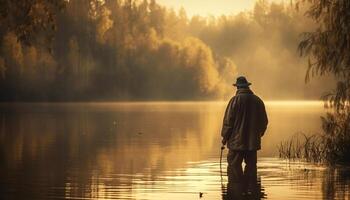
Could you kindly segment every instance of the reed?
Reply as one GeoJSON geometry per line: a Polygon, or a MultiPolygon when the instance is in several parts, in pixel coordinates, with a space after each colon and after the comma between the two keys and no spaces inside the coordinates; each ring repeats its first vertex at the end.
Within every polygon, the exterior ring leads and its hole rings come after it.
{"type": "Polygon", "coordinates": [[[332,134],[317,134],[307,135],[303,133],[298,133],[293,136],[289,140],[283,141],[278,145],[279,157],[290,160],[294,160],[299,159],[304,160],[310,162],[334,164],[350,164],[350,138],[349,134],[344,133],[332,134]]]}
{"type": "Polygon", "coordinates": [[[291,139],[284,141],[283,141],[278,145],[279,157],[282,158],[292,160],[299,159],[303,159],[307,161],[314,162],[321,162],[326,161],[324,140],[323,136],[315,134],[316,135],[307,135],[303,133],[296,133],[291,139]]]}

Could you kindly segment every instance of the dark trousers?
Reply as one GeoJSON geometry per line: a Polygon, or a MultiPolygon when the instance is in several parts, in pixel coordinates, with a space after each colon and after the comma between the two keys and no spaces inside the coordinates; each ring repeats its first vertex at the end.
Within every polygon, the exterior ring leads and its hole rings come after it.
{"type": "Polygon", "coordinates": [[[243,179],[248,180],[256,178],[257,164],[257,151],[243,151],[229,150],[229,152],[227,156],[228,165],[228,169],[227,170],[228,176],[231,181],[242,181],[243,179]],[[242,163],[244,159],[245,165],[244,173],[243,174],[242,163]]]}
{"type": "Polygon", "coordinates": [[[228,181],[227,190],[226,194],[223,194],[223,200],[252,199],[256,200],[261,199],[265,195],[262,190],[261,184],[257,177],[257,151],[234,151],[230,150],[227,156],[228,166],[228,171],[227,169],[228,177],[228,181]],[[243,172],[242,165],[243,160],[245,163],[245,168],[243,172]]]}

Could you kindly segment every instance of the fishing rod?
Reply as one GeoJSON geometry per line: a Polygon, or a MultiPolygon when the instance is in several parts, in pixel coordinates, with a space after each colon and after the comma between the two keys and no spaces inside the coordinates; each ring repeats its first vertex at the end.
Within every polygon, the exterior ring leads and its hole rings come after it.
{"type": "Polygon", "coordinates": [[[227,191],[224,184],[222,172],[222,155],[225,148],[225,146],[223,145],[221,146],[220,157],[220,170],[221,186],[221,190],[223,197],[224,200],[226,198],[224,197],[227,193],[227,191]]]}
{"type": "Polygon", "coordinates": [[[220,172],[221,184],[223,187],[223,183],[222,168],[222,157],[223,151],[225,148],[226,147],[222,145],[221,147],[220,158],[220,172]]]}

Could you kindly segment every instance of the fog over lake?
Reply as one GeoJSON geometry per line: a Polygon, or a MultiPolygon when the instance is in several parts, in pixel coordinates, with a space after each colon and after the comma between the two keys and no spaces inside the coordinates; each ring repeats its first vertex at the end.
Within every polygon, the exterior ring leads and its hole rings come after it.
{"type": "MultiPolygon", "coordinates": [[[[225,175],[221,185],[219,164],[220,148],[220,129],[226,102],[154,102],[143,103],[83,103],[43,104],[1,104],[0,109],[0,157],[2,170],[0,172],[1,199],[47,199],[51,198],[88,199],[165,199],[177,199],[181,198],[192,199],[199,199],[199,192],[203,192],[203,199],[225,199],[227,194],[227,179],[225,175]]],[[[328,169],[323,166],[304,163],[300,161],[290,162],[278,159],[277,144],[300,131],[311,134],[320,130],[320,117],[324,112],[322,102],[267,102],[267,110],[270,122],[267,132],[262,141],[262,149],[259,153],[257,191],[261,198],[276,199],[326,199],[330,198],[339,199],[349,198],[349,169],[333,168],[328,169]]],[[[226,171],[226,150],[225,150],[223,170],[224,176],[226,171]]]]}

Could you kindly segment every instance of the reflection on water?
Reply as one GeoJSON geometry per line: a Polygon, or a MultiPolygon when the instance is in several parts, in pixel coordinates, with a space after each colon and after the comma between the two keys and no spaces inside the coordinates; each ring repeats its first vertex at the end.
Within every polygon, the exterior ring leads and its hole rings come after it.
{"type": "MultiPolygon", "coordinates": [[[[47,199],[51,198],[86,199],[199,199],[202,192],[202,199],[231,199],[238,196],[242,199],[307,199],[349,199],[349,170],[343,167],[331,169],[300,162],[287,163],[275,158],[277,144],[298,131],[317,132],[319,128],[319,117],[323,112],[322,105],[317,103],[303,104],[268,103],[267,107],[270,123],[268,130],[263,139],[263,149],[259,154],[257,174],[254,180],[247,183],[228,182],[226,175],[221,185],[219,161],[220,149],[220,132],[222,117],[226,103],[147,103],[31,104],[0,104],[0,199],[47,199]]],[[[226,172],[226,159],[223,168],[226,172]]]]}

